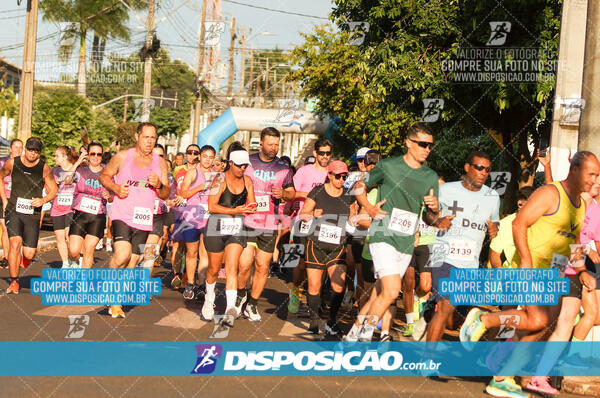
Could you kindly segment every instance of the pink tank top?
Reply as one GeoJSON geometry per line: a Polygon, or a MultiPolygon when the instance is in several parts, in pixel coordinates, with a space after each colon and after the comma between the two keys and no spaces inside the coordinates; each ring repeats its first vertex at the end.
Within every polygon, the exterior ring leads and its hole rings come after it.
{"type": "Polygon", "coordinates": [[[106,213],[106,208],[107,200],[102,197],[102,193],[107,190],[100,184],[98,177],[101,172],[102,171],[94,172],[87,166],[78,166],[75,177],[77,181],[75,185],[75,196],[73,202],[73,209],[82,212],[90,214],[98,215],[106,213]]]}
{"type": "Polygon", "coordinates": [[[52,169],[53,176],[58,186],[58,190],[57,194],[53,200],[49,216],[56,217],[71,213],[75,188],[75,183],[67,184],[58,181],[66,179],[68,175],[74,173],[68,173],[58,166],[57,166],[52,169]]]}
{"type": "Polygon", "coordinates": [[[160,177],[161,173],[159,160],[159,156],[153,153],[150,167],[145,169],[141,169],[135,164],[134,160],[135,148],[131,148],[127,152],[126,158],[119,172],[114,178],[114,182],[118,185],[126,183],[129,185],[128,197],[122,199],[115,195],[110,211],[110,217],[113,221],[118,220],[123,222],[133,228],[144,231],[152,231],[153,219],[154,199],[158,197],[156,189],[147,183],[149,176],[152,172],[160,177]]]}
{"type": "Polygon", "coordinates": [[[189,187],[192,189],[205,183],[206,185],[204,190],[200,191],[191,197],[187,199],[186,207],[183,213],[183,219],[189,224],[198,229],[204,228],[206,226],[208,219],[208,199],[210,190],[210,186],[216,173],[210,173],[207,181],[204,173],[200,170],[200,166],[196,166],[196,171],[197,174],[195,182],[189,187]]]}

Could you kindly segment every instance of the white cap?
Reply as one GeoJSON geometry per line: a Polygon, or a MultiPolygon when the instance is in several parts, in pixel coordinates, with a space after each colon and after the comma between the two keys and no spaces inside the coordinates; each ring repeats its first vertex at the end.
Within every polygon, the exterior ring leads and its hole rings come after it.
{"type": "Polygon", "coordinates": [[[247,151],[243,150],[237,150],[230,153],[229,160],[233,162],[237,165],[250,164],[249,156],[247,151]]]}
{"type": "Polygon", "coordinates": [[[365,157],[367,152],[370,151],[370,148],[366,147],[361,147],[356,153],[356,157],[357,159],[361,159],[365,157]]]}

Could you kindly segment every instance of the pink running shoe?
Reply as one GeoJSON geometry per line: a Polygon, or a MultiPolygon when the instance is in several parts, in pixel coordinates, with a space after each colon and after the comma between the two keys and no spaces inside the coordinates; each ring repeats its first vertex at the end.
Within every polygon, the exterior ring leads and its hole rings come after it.
{"type": "Polygon", "coordinates": [[[558,390],[554,388],[549,384],[548,377],[540,376],[535,376],[531,378],[531,379],[526,388],[544,395],[550,395],[554,396],[559,394],[558,390]]]}

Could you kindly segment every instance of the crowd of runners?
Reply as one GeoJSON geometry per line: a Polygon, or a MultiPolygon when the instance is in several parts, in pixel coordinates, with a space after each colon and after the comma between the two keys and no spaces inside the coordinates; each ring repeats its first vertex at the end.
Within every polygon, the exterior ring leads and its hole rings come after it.
{"type": "MultiPolygon", "coordinates": [[[[489,154],[475,150],[466,157],[459,181],[448,182],[425,164],[434,146],[434,137],[427,127],[417,123],[406,132],[406,154],[386,159],[376,150],[359,148],[352,166],[334,157],[334,144],[324,137],[315,141],[313,154],[296,170],[287,156],[278,157],[281,137],[276,128],[268,127],[261,132],[259,152],[251,154],[238,142],[231,144],[220,158],[215,147],[191,145],[171,164],[157,140],[157,126],[141,122],[135,135],[136,146],[109,156],[100,142],[92,142],[78,152],[64,145],[56,148],[53,169],[40,156],[43,144],[37,137],[11,141],[10,156],[0,160],[3,259],[0,264],[8,268],[10,283],[6,293],[20,293],[19,270],[27,267],[35,255],[44,204],[51,203],[50,213],[63,268],[94,267],[94,249],[105,247],[112,255],[109,268],[154,267],[164,261],[171,264],[170,287],[182,291],[183,300],[203,300],[201,315],[207,321],[214,320],[218,278],[224,279],[225,313],[230,324],[240,316],[254,322],[262,321],[257,305],[268,279],[290,253],[298,255],[287,301],[276,305],[287,307],[288,313],[309,318],[309,333],[337,336],[349,344],[355,341],[391,341],[394,319],[403,318],[405,339],[440,341],[446,330],[457,330],[465,346],[476,340],[495,340],[503,319],[514,319],[511,328],[517,332],[508,341],[583,341],[592,327],[600,323],[600,298],[598,276],[600,229],[600,164],[594,154],[580,150],[570,160],[570,172],[564,181],[553,181],[548,154],[539,160],[545,168],[546,184],[537,189],[522,187],[518,194],[518,211],[500,219],[500,196],[485,184],[492,166],[489,154]],[[439,289],[441,279],[448,278],[454,268],[557,268],[569,280],[570,292],[556,305],[524,305],[491,311],[489,307],[454,307],[439,289]],[[353,316],[351,325],[340,324],[340,308],[353,316]],[[400,298],[404,316],[395,313],[400,298]]],[[[485,390],[493,396],[515,397],[528,396],[511,376],[494,377],[485,390]]],[[[528,388],[545,394],[558,394],[546,377],[540,376],[531,379],[528,388]]],[[[538,374],[548,374],[561,352],[545,351],[538,374]]],[[[126,317],[121,304],[114,303],[108,307],[111,317],[126,317]]]]}

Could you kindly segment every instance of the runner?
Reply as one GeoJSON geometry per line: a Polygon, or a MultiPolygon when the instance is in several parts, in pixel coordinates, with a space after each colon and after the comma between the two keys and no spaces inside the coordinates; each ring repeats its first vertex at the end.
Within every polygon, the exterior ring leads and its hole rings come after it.
{"type": "Polygon", "coordinates": [[[217,277],[223,261],[225,262],[226,282],[226,309],[225,314],[235,318],[239,316],[235,307],[237,295],[237,278],[240,255],[246,246],[246,234],[243,222],[243,215],[254,213],[257,209],[251,177],[244,176],[244,172],[250,163],[248,153],[239,143],[235,142],[229,148],[229,160],[227,169],[214,180],[211,189],[208,204],[208,209],[211,214],[206,227],[205,246],[208,253],[209,263],[206,275],[205,301],[202,308],[202,315],[205,320],[212,320],[214,315],[215,289],[217,277]]]}
{"type": "Polygon", "coordinates": [[[42,141],[37,137],[30,137],[26,142],[24,155],[7,160],[0,171],[0,180],[11,174],[13,184],[11,191],[11,197],[7,200],[4,184],[0,184],[0,192],[6,217],[6,226],[8,231],[10,248],[9,253],[9,264],[10,284],[6,292],[18,294],[20,289],[19,280],[19,262],[26,268],[34,257],[38,243],[41,215],[41,207],[55,198],[58,189],[49,166],[39,158],[42,148],[42,141]],[[42,191],[46,185],[48,194],[42,197],[42,191]]]}
{"type": "MultiPolygon", "coordinates": [[[[148,235],[152,229],[152,213],[155,198],[168,199],[170,190],[167,175],[168,171],[166,161],[152,152],[156,143],[157,135],[157,127],[150,123],[139,123],[135,135],[136,147],[122,151],[115,155],[99,176],[99,180],[104,187],[115,195],[111,209],[111,213],[114,241],[114,252],[109,264],[109,268],[122,268],[127,266],[133,252],[141,255],[148,235]]],[[[121,304],[113,303],[109,308],[109,313],[113,318],[125,316],[121,304]]]]}
{"type": "MultiPolygon", "coordinates": [[[[321,138],[316,141],[314,145],[313,155],[316,160],[314,163],[306,165],[298,169],[296,173],[293,177],[294,187],[296,192],[295,197],[295,202],[292,206],[297,207],[299,215],[306,197],[315,186],[323,184],[327,176],[327,167],[331,159],[333,144],[327,138],[321,138]]],[[[301,257],[298,264],[294,269],[293,274],[292,288],[289,294],[288,312],[292,313],[298,313],[300,302],[300,288],[306,279],[305,275],[306,273],[304,258],[301,257]]],[[[305,225],[299,221],[297,216],[293,231],[293,237],[294,243],[305,245],[306,235],[305,225]]]]}
{"type": "Polygon", "coordinates": [[[181,166],[184,165],[185,159],[184,154],[180,152],[178,152],[175,157],[174,163],[174,167],[176,168],[181,166]]]}
{"type": "Polygon", "coordinates": [[[190,228],[183,218],[186,208],[187,201],[181,195],[181,186],[188,171],[196,167],[199,160],[200,150],[199,146],[195,144],[190,144],[186,149],[186,163],[180,166],[176,166],[174,170],[174,174],[177,187],[177,194],[174,200],[176,206],[172,207],[172,210],[174,218],[173,231],[171,235],[172,244],[171,261],[174,275],[171,281],[171,285],[173,289],[178,289],[186,286],[186,278],[181,278],[181,268],[185,252],[185,239],[183,234],[186,229],[190,228]]]}
{"type": "Polygon", "coordinates": [[[479,268],[479,257],[486,233],[492,238],[496,237],[498,229],[500,200],[499,196],[496,192],[484,184],[490,173],[490,157],[486,152],[474,151],[468,155],[464,167],[465,173],[461,181],[446,183],[439,188],[439,201],[442,214],[452,219],[452,227],[437,234],[434,246],[443,246],[445,255],[431,260],[432,291],[436,299],[438,308],[427,330],[427,341],[440,341],[444,333],[447,323],[452,324],[458,320],[455,314],[455,307],[451,305],[449,296],[439,294],[439,287],[440,279],[449,278],[452,269],[471,268],[479,268]]]}
{"type": "Polygon", "coordinates": [[[182,197],[187,200],[186,209],[183,214],[184,221],[187,226],[183,233],[186,249],[185,271],[187,283],[183,295],[184,299],[189,300],[193,299],[196,294],[194,290],[196,270],[198,263],[198,285],[204,284],[200,275],[205,275],[208,264],[208,256],[204,242],[204,229],[208,220],[208,203],[211,185],[216,174],[210,171],[216,153],[214,147],[205,144],[200,150],[200,161],[197,167],[190,169],[185,175],[180,191],[182,197]]]}
{"type": "MultiPolygon", "coordinates": [[[[156,260],[160,254],[160,244],[159,242],[164,233],[165,218],[168,211],[165,201],[157,197],[154,200],[153,211],[152,230],[148,235],[145,244],[144,258],[140,260],[140,254],[132,253],[128,268],[139,266],[149,268],[151,275],[156,260]]],[[[164,159],[165,155],[164,147],[160,144],[154,144],[153,153],[164,159]]]]}
{"type": "Polygon", "coordinates": [[[92,141],[88,146],[86,159],[90,159],[87,166],[78,166],[73,180],[75,181],[74,196],[72,207],[74,212],[69,231],[69,249],[70,267],[76,267],[91,268],[93,264],[93,256],[95,247],[104,234],[104,230],[106,223],[106,209],[107,201],[112,201],[113,197],[100,183],[99,176],[104,167],[102,163],[103,147],[99,141],[92,141]],[[79,258],[83,251],[83,257],[79,265],[79,258]]]}
{"type": "Polygon", "coordinates": [[[86,158],[87,152],[83,152],[77,160],[77,152],[72,148],[68,146],[59,146],[55,151],[54,158],[56,166],[51,170],[58,187],[58,192],[52,203],[50,213],[53,223],[53,228],[56,239],[57,249],[61,258],[63,268],[69,268],[68,237],[69,227],[73,218],[73,211],[71,207],[73,200],[73,196],[75,189],[73,182],[73,174],[75,170],[86,158]]]}
{"type": "Polygon", "coordinates": [[[250,164],[246,169],[244,174],[252,179],[257,206],[256,213],[245,215],[244,222],[248,233],[247,244],[241,256],[237,284],[238,293],[235,306],[239,315],[246,300],[249,302],[244,311],[244,316],[253,321],[260,321],[261,317],[257,308],[257,301],[260,297],[266,284],[276,242],[279,219],[279,208],[284,206],[285,201],[294,199],[295,195],[291,170],[287,164],[279,159],[276,155],[279,151],[280,137],[279,131],[271,126],[261,131],[259,152],[249,156],[250,164]],[[255,267],[252,279],[252,286],[249,298],[246,289],[253,262],[255,267]]]}
{"type": "Polygon", "coordinates": [[[333,294],[330,305],[329,318],[324,329],[328,335],[336,335],[342,332],[337,324],[337,313],[343,300],[346,274],[346,248],[344,244],[346,237],[345,225],[350,217],[357,215],[357,207],[352,205],[356,200],[343,185],[348,176],[349,172],[347,165],[343,161],[335,160],[328,164],[328,173],[325,183],[314,187],[308,195],[301,212],[300,219],[307,223],[311,223],[311,232],[308,236],[305,252],[306,269],[308,280],[308,293],[307,298],[310,311],[310,319],[309,332],[319,334],[319,312],[321,305],[321,288],[325,271],[329,277],[333,294]]]}
{"type": "MultiPolygon", "coordinates": [[[[600,165],[594,153],[581,150],[573,156],[567,178],[559,182],[553,182],[536,190],[522,209],[518,212],[513,224],[513,233],[517,252],[513,258],[513,264],[521,268],[547,268],[567,263],[571,252],[569,245],[574,243],[582,227],[585,213],[585,204],[580,197],[582,192],[589,191],[600,172],[600,165]]],[[[460,340],[464,342],[472,342],[480,340],[488,329],[501,326],[501,319],[514,318],[519,320],[518,324],[512,325],[515,329],[527,332],[519,341],[535,341],[550,333],[548,329],[557,321],[561,305],[527,305],[520,309],[514,309],[493,313],[488,313],[477,308],[471,309],[460,331],[460,340]]],[[[504,377],[494,377],[486,389],[492,395],[509,392],[526,396],[512,378],[504,377]]],[[[570,292],[580,291],[582,284],[589,288],[595,279],[586,272],[580,272],[576,275],[569,277],[570,285],[570,292]]],[[[518,360],[516,353],[511,359],[518,360]]]]}
{"type": "MultiPolygon", "coordinates": [[[[8,257],[9,247],[10,247],[8,234],[5,223],[4,209],[0,207],[0,224],[2,237],[3,257],[0,261],[0,267],[4,268],[8,268],[8,257]]],[[[23,142],[19,139],[13,139],[10,143],[10,149],[9,156],[0,159],[0,168],[4,165],[7,160],[13,158],[21,156],[23,149],[23,142]]],[[[11,176],[7,175],[4,179],[4,185],[7,198],[10,198],[11,188],[11,176]]]]}
{"type": "Polygon", "coordinates": [[[427,209],[423,216],[428,225],[436,221],[436,226],[444,227],[441,223],[445,220],[438,217],[439,211],[436,197],[438,189],[437,174],[424,164],[433,146],[433,138],[431,132],[425,126],[417,124],[409,129],[405,141],[408,150],[404,156],[380,161],[362,180],[356,183],[354,188],[358,202],[375,221],[371,225],[369,232],[369,247],[374,265],[374,269],[380,280],[381,290],[376,299],[360,311],[368,315],[356,322],[345,338],[348,341],[370,340],[378,322],[392,303],[397,299],[401,288],[402,278],[410,262],[414,246],[414,236],[420,211],[424,200],[427,209]],[[379,185],[378,203],[373,205],[368,202],[365,187],[370,188],[379,185]]]}

